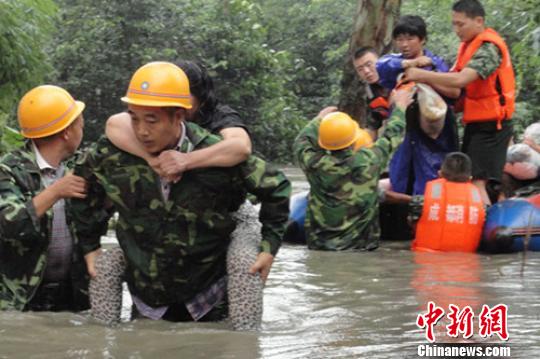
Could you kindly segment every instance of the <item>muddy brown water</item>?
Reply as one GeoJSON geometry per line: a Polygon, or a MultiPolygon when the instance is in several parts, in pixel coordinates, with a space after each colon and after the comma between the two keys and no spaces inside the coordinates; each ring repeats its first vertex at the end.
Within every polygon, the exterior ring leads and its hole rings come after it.
{"type": "MultiPolygon", "coordinates": [[[[424,330],[416,325],[417,316],[426,312],[429,300],[446,310],[451,303],[461,308],[471,306],[476,324],[483,304],[492,307],[500,303],[508,305],[507,326],[510,338],[504,343],[495,335],[486,339],[479,336],[479,328],[475,323],[473,336],[467,342],[489,342],[510,346],[513,358],[535,358],[540,356],[540,253],[496,255],[474,254],[417,254],[410,251],[408,242],[383,242],[378,250],[371,252],[347,252],[333,253],[308,250],[304,247],[285,244],[279,252],[265,289],[263,325],[257,333],[233,332],[226,323],[170,323],[163,321],[139,320],[124,322],[112,329],[90,322],[85,314],[57,313],[26,313],[0,312],[0,358],[297,358],[417,358],[418,345],[427,343],[424,330]]],[[[445,325],[449,323],[442,319],[434,328],[437,343],[461,341],[447,336],[445,325]]],[[[297,169],[285,168],[297,192],[308,187],[297,169]]],[[[125,301],[123,318],[129,318],[129,300],[125,301]]]]}

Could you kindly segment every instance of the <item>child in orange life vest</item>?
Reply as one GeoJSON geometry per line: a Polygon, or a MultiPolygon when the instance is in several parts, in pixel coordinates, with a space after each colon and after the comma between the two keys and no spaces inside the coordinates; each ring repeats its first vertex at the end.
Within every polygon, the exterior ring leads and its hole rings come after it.
{"type": "Polygon", "coordinates": [[[424,196],[414,196],[410,206],[410,219],[417,222],[415,239],[412,244],[412,249],[419,251],[444,251],[475,252],[481,239],[482,228],[485,220],[485,209],[478,188],[471,181],[471,160],[466,154],[459,152],[452,152],[446,156],[439,172],[440,178],[427,183],[424,196]]]}

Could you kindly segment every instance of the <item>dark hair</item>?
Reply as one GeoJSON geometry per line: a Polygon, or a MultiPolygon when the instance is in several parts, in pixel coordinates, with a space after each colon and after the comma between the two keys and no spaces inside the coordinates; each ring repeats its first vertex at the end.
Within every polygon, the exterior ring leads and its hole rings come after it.
{"type": "Polygon", "coordinates": [[[454,182],[465,182],[469,181],[472,171],[472,163],[468,155],[464,153],[460,152],[452,152],[447,154],[442,164],[441,168],[441,172],[442,176],[449,181],[454,182]]]}
{"type": "Polygon", "coordinates": [[[392,32],[392,38],[395,39],[398,35],[404,34],[418,37],[422,40],[427,38],[427,34],[426,25],[424,21],[420,16],[414,15],[405,15],[400,17],[392,32]]]}
{"type": "Polygon", "coordinates": [[[485,11],[481,3],[477,0],[457,0],[453,5],[452,10],[456,12],[463,13],[470,18],[480,17],[485,18],[485,11]]]}
{"type": "Polygon", "coordinates": [[[212,79],[203,65],[190,61],[177,61],[177,64],[185,73],[188,78],[190,85],[190,93],[197,98],[199,102],[199,107],[197,111],[199,117],[204,118],[208,115],[214,112],[218,103],[218,100],[216,96],[212,79]]]}
{"type": "Polygon", "coordinates": [[[185,109],[180,107],[163,107],[162,110],[166,113],[170,120],[173,118],[177,111],[182,110],[180,111],[185,111],[185,109]]]}
{"type": "Polygon", "coordinates": [[[60,136],[67,130],[75,126],[76,123],[79,122],[79,118],[83,114],[81,113],[67,126],[61,130],[53,134],[43,137],[34,138],[32,139],[34,142],[47,143],[52,141],[56,138],[60,136]]]}
{"type": "Polygon", "coordinates": [[[370,46],[366,46],[358,49],[354,52],[353,57],[354,60],[358,59],[362,57],[368,53],[372,53],[378,57],[379,55],[375,49],[375,48],[370,46]]]}

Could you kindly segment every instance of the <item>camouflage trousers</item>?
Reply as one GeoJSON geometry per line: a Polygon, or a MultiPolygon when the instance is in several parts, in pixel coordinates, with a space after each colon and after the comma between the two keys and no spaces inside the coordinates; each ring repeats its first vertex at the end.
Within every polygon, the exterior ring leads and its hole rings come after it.
{"type": "MultiPolygon", "coordinates": [[[[233,233],[227,255],[227,272],[228,276],[227,293],[229,304],[229,320],[234,330],[257,330],[260,326],[262,318],[263,302],[263,289],[264,285],[259,275],[248,274],[249,269],[256,259],[259,252],[259,247],[261,239],[261,225],[258,219],[258,210],[247,201],[235,214],[237,225],[236,229],[233,233]]],[[[97,258],[95,265],[97,276],[90,281],[89,290],[91,309],[91,317],[102,324],[110,325],[120,322],[122,306],[122,284],[125,267],[125,259],[122,251],[119,247],[106,250],[97,258]]]]}

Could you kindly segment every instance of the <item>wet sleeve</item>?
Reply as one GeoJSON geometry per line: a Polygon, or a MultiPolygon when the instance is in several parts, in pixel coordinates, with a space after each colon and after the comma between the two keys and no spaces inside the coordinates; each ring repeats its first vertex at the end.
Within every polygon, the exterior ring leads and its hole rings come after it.
{"type": "Polygon", "coordinates": [[[373,109],[369,108],[367,112],[368,114],[366,121],[366,128],[370,129],[371,130],[376,131],[382,127],[382,124],[385,119],[385,113],[384,109],[373,109]]]}
{"type": "Polygon", "coordinates": [[[112,214],[112,208],[107,209],[105,205],[106,195],[103,185],[104,174],[102,169],[98,166],[99,158],[97,146],[93,146],[78,159],[74,168],[74,174],[83,177],[87,182],[87,197],[84,199],[73,199],[71,203],[74,232],[80,242],[84,255],[100,247],[100,239],[102,235],[106,234],[108,227],[108,222],[112,214]]]}
{"type": "Polygon", "coordinates": [[[438,72],[444,73],[448,72],[450,68],[449,67],[447,63],[443,59],[438,56],[433,56],[432,59],[434,63],[435,71],[438,72]]]}
{"type": "Polygon", "coordinates": [[[333,151],[322,149],[318,143],[318,128],[322,119],[316,118],[303,128],[296,138],[293,147],[293,152],[295,157],[295,161],[307,177],[309,182],[313,184],[317,183],[322,186],[333,182],[338,178],[348,175],[351,171],[351,166],[356,166],[356,164],[352,164],[350,160],[353,156],[353,152],[350,148],[337,151],[333,151]]]}
{"type": "Polygon", "coordinates": [[[403,59],[395,55],[385,55],[378,60],[376,64],[376,68],[379,75],[379,84],[388,89],[393,89],[396,85],[398,75],[403,72],[402,63],[403,59]]]}
{"type": "Polygon", "coordinates": [[[16,182],[14,174],[8,166],[4,165],[0,165],[0,241],[5,243],[9,241],[11,245],[20,246],[21,250],[30,246],[33,247],[37,245],[36,241],[43,237],[41,234],[41,222],[38,218],[32,201],[32,197],[25,196],[16,182]]]}
{"type": "Polygon", "coordinates": [[[486,79],[488,77],[500,66],[502,59],[500,52],[497,46],[489,42],[484,42],[480,47],[473,56],[466,66],[467,67],[475,70],[482,79],[486,79]]]}
{"type": "Polygon", "coordinates": [[[259,215],[259,219],[262,225],[262,231],[261,252],[268,252],[275,256],[279,249],[285,230],[289,214],[289,201],[291,193],[291,184],[282,171],[278,170],[268,163],[259,158],[251,155],[240,167],[241,173],[248,192],[256,196],[261,204],[259,215]]]}
{"type": "Polygon", "coordinates": [[[387,165],[390,158],[393,153],[401,143],[403,139],[405,127],[405,113],[403,110],[395,108],[393,111],[388,123],[382,134],[371,149],[365,149],[360,151],[372,152],[374,156],[367,157],[373,162],[374,161],[378,162],[380,170],[384,169],[387,165]]]}
{"type": "Polygon", "coordinates": [[[304,127],[297,136],[293,145],[293,151],[295,159],[297,163],[304,173],[309,172],[314,169],[319,167],[325,156],[326,152],[318,146],[318,130],[321,120],[320,118],[315,118],[304,127]]]}

